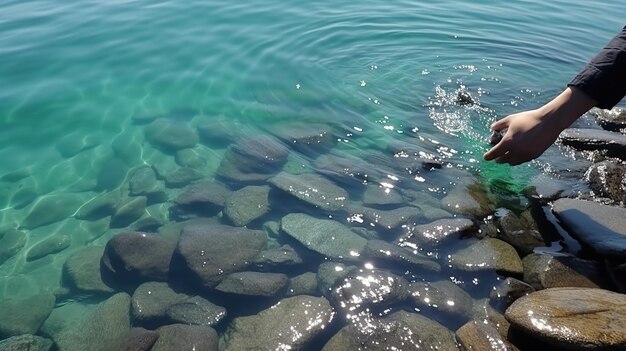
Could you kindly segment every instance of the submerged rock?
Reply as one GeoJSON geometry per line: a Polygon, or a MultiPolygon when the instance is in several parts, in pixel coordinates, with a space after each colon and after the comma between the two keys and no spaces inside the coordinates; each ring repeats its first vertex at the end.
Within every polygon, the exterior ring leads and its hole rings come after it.
{"type": "Polygon", "coordinates": [[[409,283],[404,278],[382,270],[362,270],[354,270],[349,273],[347,278],[339,281],[333,288],[329,297],[335,307],[345,309],[347,313],[351,314],[368,309],[388,306],[392,304],[404,301],[409,295],[408,289],[409,283]]]}
{"type": "Polygon", "coordinates": [[[271,249],[263,251],[253,260],[253,264],[258,267],[267,268],[285,266],[290,266],[302,264],[303,260],[300,256],[291,246],[286,244],[278,248],[271,249]]]}
{"type": "MultiPolygon", "coordinates": [[[[43,240],[32,247],[27,253],[26,257],[27,261],[32,261],[37,259],[42,258],[48,255],[57,253],[65,249],[70,246],[71,242],[71,237],[67,235],[53,235],[43,240]]],[[[0,245],[2,245],[2,241],[0,239],[0,245]]]]}
{"type": "Polygon", "coordinates": [[[270,136],[264,135],[260,135],[251,137],[239,139],[236,143],[232,144],[225,154],[217,171],[218,175],[228,180],[243,182],[251,182],[265,180],[280,170],[287,160],[289,152],[287,148],[278,140],[270,136]]]}
{"type": "Polygon", "coordinates": [[[421,254],[416,251],[414,252],[395,244],[380,240],[369,240],[362,253],[362,257],[372,259],[375,261],[388,262],[404,266],[408,266],[415,270],[440,271],[441,267],[440,264],[424,255],[421,254]]]}
{"type": "Polygon", "coordinates": [[[485,238],[473,244],[450,255],[449,261],[452,267],[462,270],[469,271],[475,271],[492,269],[498,271],[513,274],[522,274],[523,270],[521,259],[514,248],[506,242],[497,239],[489,238],[485,238]]]}
{"type": "Polygon", "coordinates": [[[285,274],[273,273],[245,272],[238,272],[229,275],[217,285],[215,289],[222,292],[242,295],[257,296],[275,296],[281,289],[285,287],[288,282],[288,278],[285,274]]]}
{"type": "Polygon", "coordinates": [[[75,214],[75,218],[83,220],[97,220],[114,214],[118,205],[121,200],[121,195],[119,191],[114,191],[103,194],[92,199],[82,205],[75,214]]]}
{"type": "Polygon", "coordinates": [[[616,293],[605,290],[584,288],[554,288],[535,292],[516,301],[506,310],[506,317],[517,330],[536,338],[553,347],[561,347],[566,349],[577,350],[583,347],[587,350],[618,350],[626,348],[626,320],[624,316],[626,312],[626,295],[616,293]]]}
{"type": "Polygon", "coordinates": [[[157,332],[141,328],[134,327],[129,330],[129,332],[116,342],[112,349],[114,350],[127,351],[149,351],[159,337],[159,334],[157,332]]]}
{"type": "Polygon", "coordinates": [[[408,227],[407,232],[400,237],[397,241],[400,246],[407,247],[420,248],[424,246],[431,246],[438,243],[447,238],[453,236],[457,236],[477,229],[476,225],[472,220],[464,218],[452,218],[448,219],[442,219],[426,224],[408,227]]]}
{"type": "Polygon", "coordinates": [[[313,272],[307,272],[300,275],[290,278],[287,286],[285,296],[307,295],[318,295],[318,291],[317,274],[313,272]]]}
{"type": "Polygon", "coordinates": [[[207,165],[207,160],[195,149],[188,148],[190,149],[177,150],[175,157],[176,163],[182,167],[187,167],[195,169],[201,168],[207,165]]]}
{"type": "Polygon", "coordinates": [[[537,225],[529,211],[525,211],[519,216],[510,211],[506,211],[504,215],[498,219],[498,225],[500,229],[498,237],[502,240],[510,244],[523,253],[527,254],[532,253],[535,248],[545,246],[545,242],[538,229],[537,225]]]}
{"type": "Polygon", "coordinates": [[[181,167],[176,170],[165,175],[165,183],[167,187],[172,188],[179,188],[184,186],[195,181],[202,179],[204,176],[198,171],[192,168],[186,167],[181,167]]]}
{"type": "Polygon", "coordinates": [[[125,181],[129,169],[128,164],[122,159],[118,157],[112,157],[105,161],[102,165],[97,178],[97,182],[95,190],[100,191],[110,191],[118,188],[125,181]]]}
{"type": "Polygon", "coordinates": [[[0,311],[2,311],[2,318],[0,318],[0,338],[5,338],[25,334],[36,334],[39,329],[51,313],[55,303],[55,297],[49,293],[42,293],[20,300],[15,300],[8,298],[0,300],[0,311]]]}
{"type": "Polygon", "coordinates": [[[224,208],[224,213],[229,220],[236,226],[245,226],[251,222],[267,214],[270,210],[269,198],[270,186],[247,186],[235,192],[226,200],[224,208]]]}
{"type": "Polygon", "coordinates": [[[111,293],[115,291],[104,282],[101,273],[101,267],[100,262],[104,252],[104,247],[97,247],[96,246],[83,248],[73,253],[66,261],[63,267],[63,273],[64,281],[70,288],[75,289],[81,292],[92,293],[111,293]]]}
{"type": "Polygon", "coordinates": [[[484,187],[479,182],[475,182],[468,185],[462,185],[455,188],[446,196],[441,201],[442,207],[446,210],[456,213],[479,217],[484,217],[492,213],[495,209],[489,195],[484,187]]]}
{"type": "MultiPolygon", "coordinates": [[[[490,298],[494,300],[503,302],[507,307],[516,300],[521,297],[530,294],[536,290],[530,285],[524,282],[517,279],[511,277],[507,277],[496,286],[495,285],[493,289],[490,294],[490,298]]],[[[524,262],[526,258],[522,261],[524,262]]]]}
{"type": "Polygon", "coordinates": [[[147,204],[147,198],[144,196],[138,196],[140,197],[129,198],[126,202],[121,204],[117,207],[115,212],[111,218],[111,227],[119,228],[128,226],[141,217],[145,213],[147,204]]]}
{"type": "Polygon", "coordinates": [[[356,187],[381,178],[382,176],[377,168],[371,166],[371,164],[362,159],[346,154],[339,154],[331,153],[322,155],[313,162],[314,168],[321,174],[338,183],[356,187]]]}
{"type": "Polygon", "coordinates": [[[530,254],[523,259],[524,275],[524,281],[531,285],[537,290],[558,287],[577,287],[600,288],[607,283],[602,264],[598,262],[579,259],[571,256],[554,256],[547,254],[530,254]]]}
{"type": "Polygon", "coordinates": [[[226,199],[233,193],[222,184],[208,181],[209,182],[200,182],[192,184],[184,188],[182,193],[176,198],[175,203],[182,206],[190,205],[203,204],[215,206],[220,208],[224,206],[226,199]]]}
{"type": "Polygon", "coordinates": [[[307,174],[295,175],[283,172],[268,180],[269,183],[281,190],[297,198],[302,201],[326,211],[336,211],[344,207],[349,202],[348,194],[345,190],[322,176],[314,174],[307,174]]]}
{"type": "Polygon", "coordinates": [[[166,313],[169,320],[179,323],[188,325],[209,326],[214,326],[216,325],[225,318],[227,313],[225,308],[214,304],[207,300],[198,296],[195,296],[178,303],[172,305],[167,308],[166,313]]]}
{"type": "Polygon", "coordinates": [[[131,303],[131,313],[133,320],[133,325],[140,325],[144,326],[151,325],[155,322],[166,319],[166,312],[168,308],[178,303],[182,303],[190,297],[184,294],[178,293],[171,289],[167,283],[161,282],[149,282],[140,285],[135,291],[132,296],[131,303]]]}
{"type": "Polygon", "coordinates": [[[404,225],[414,225],[422,219],[423,214],[420,208],[408,206],[398,208],[390,210],[377,209],[359,206],[351,206],[348,208],[349,216],[353,221],[365,223],[367,225],[381,227],[388,230],[396,229],[404,225]]]}
{"type": "Polygon", "coordinates": [[[33,206],[30,212],[22,222],[20,227],[27,229],[34,229],[41,226],[57,222],[70,217],[78,208],[82,202],[79,196],[74,194],[56,194],[54,195],[44,196],[33,206]]]}
{"type": "Polygon", "coordinates": [[[26,242],[26,235],[24,232],[14,229],[8,229],[5,231],[0,230],[0,265],[11,258],[15,256],[24,246],[26,242]]]}
{"type": "Polygon", "coordinates": [[[346,226],[334,220],[320,219],[301,213],[292,213],[282,218],[281,223],[281,229],[286,233],[310,249],[328,257],[335,258],[345,258],[347,259],[357,257],[367,243],[367,240],[357,235],[346,226]]]}
{"type": "Polygon", "coordinates": [[[482,323],[472,320],[464,325],[456,331],[456,338],[465,350],[498,351],[518,351],[518,349],[500,335],[497,329],[490,324],[482,323]]]}
{"type": "Polygon", "coordinates": [[[301,348],[318,335],[329,325],[334,315],[333,309],[325,298],[301,295],[293,297],[285,298],[272,307],[252,316],[235,318],[230,325],[220,341],[220,351],[239,351],[267,349],[269,350],[292,349],[296,350],[301,348]]]}
{"type": "Polygon", "coordinates": [[[199,351],[218,351],[219,338],[217,332],[212,328],[204,326],[185,325],[179,324],[162,326],[158,328],[159,338],[150,351],[194,350],[199,351]]]}
{"type": "Polygon", "coordinates": [[[192,128],[185,123],[182,123],[166,119],[157,119],[144,128],[146,139],[153,145],[170,150],[177,150],[190,148],[196,145],[198,141],[198,136],[192,128]]]}
{"type": "Polygon", "coordinates": [[[29,334],[22,334],[24,335],[14,336],[4,340],[0,341],[0,351],[51,351],[53,344],[52,340],[48,339],[42,337],[29,334]]]}
{"type": "Polygon", "coordinates": [[[143,166],[135,170],[131,176],[129,181],[130,193],[131,196],[148,195],[157,191],[161,191],[158,188],[156,173],[151,167],[147,166],[143,166]]]}
{"type": "Polygon", "coordinates": [[[459,316],[463,318],[468,318],[471,314],[474,301],[469,294],[455,284],[449,281],[440,281],[436,282],[417,282],[411,283],[409,290],[410,291],[409,300],[420,310],[427,310],[459,316]]]}
{"type": "Polygon", "coordinates": [[[324,262],[319,265],[317,273],[317,281],[320,292],[327,297],[331,293],[332,289],[340,280],[344,278],[352,271],[358,268],[355,266],[347,266],[341,263],[333,262],[324,262]]]}
{"type": "Polygon", "coordinates": [[[272,129],[272,133],[283,141],[292,148],[302,153],[316,155],[314,154],[324,153],[331,149],[337,142],[331,128],[325,124],[303,123],[281,123],[272,129]]]}
{"type": "Polygon", "coordinates": [[[404,200],[401,194],[397,190],[383,187],[379,186],[369,185],[366,189],[363,195],[362,201],[365,206],[382,208],[389,207],[397,207],[403,204],[404,200]]]}

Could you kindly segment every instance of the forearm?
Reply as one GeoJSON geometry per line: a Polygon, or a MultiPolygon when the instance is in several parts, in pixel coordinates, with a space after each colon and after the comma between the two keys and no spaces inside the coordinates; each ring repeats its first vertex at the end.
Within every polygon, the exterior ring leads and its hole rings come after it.
{"type": "Polygon", "coordinates": [[[549,121],[560,131],[568,127],[583,114],[593,107],[597,104],[597,100],[596,100],[577,87],[568,87],[559,95],[551,101],[538,109],[538,111],[544,120],[549,121]]]}

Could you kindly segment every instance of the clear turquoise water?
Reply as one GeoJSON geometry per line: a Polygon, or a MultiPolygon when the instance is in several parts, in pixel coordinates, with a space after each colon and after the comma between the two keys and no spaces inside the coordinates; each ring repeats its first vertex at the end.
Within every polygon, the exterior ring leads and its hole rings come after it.
{"type": "MultiPolygon", "coordinates": [[[[23,169],[28,176],[18,181],[0,181],[0,226],[17,228],[36,202],[52,194],[75,193],[86,202],[99,193],[93,189],[102,166],[112,155],[111,144],[118,140],[134,151],[130,167],[154,163],[166,168],[175,166],[173,159],[144,143],[142,129],[131,122],[132,116],[162,114],[181,108],[197,110],[204,121],[221,115],[243,124],[242,134],[269,130],[286,121],[334,123],[348,130],[336,148],[357,155],[369,150],[384,150],[392,141],[421,138],[435,156],[491,180],[498,178],[510,180],[515,191],[524,186],[529,178],[545,172],[557,177],[554,170],[571,161],[559,148],[550,149],[540,161],[515,169],[480,162],[491,121],[518,110],[532,108],[554,96],[594,53],[623,26],[626,3],[622,1],[485,1],[331,1],[306,2],[251,1],[240,4],[224,1],[137,2],[73,1],[8,1],[0,5],[0,175],[23,169]],[[460,108],[452,103],[455,91],[462,86],[479,99],[481,108],[460,108]],[[37,196],[32,203],[16,209],[16,192],[26,189],[37,196]],[[65,158],[60,151],[67,144],[77,153],[65,158]]],[[[27,232],[27,246],[17,256],[0,266],[0,296],[16,296],[57,287],[62,265],[70,252],[85,245],[102,244],[117,231],[108,231],[95,242],[85,221],[72,218],[27,232]],[[59,234],[72,235],[72,247],[42,262],[28,263],[23,257],[28,248],[44,238],[59,234]]],[[[211,159],[204,172],[208,179],[213,178],[224,149],[205,149],[211,159]]],[[[426,178],[439,198],[454,185],[447,179],[426,178]]],[[[165,214],[162,205],[149,210],[165,214]]]]}

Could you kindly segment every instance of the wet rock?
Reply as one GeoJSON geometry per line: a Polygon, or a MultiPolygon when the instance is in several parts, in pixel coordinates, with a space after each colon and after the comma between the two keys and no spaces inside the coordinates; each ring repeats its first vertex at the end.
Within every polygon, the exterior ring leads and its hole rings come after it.
{"type": "Polygon", "coordinates": [[[446,196],[441,201],[442,208],[451,212],[456,213],[479,217],[484,217],[492,213],[495,209],[489,196],[483,186],[477,182],[466,185],[460,185],[455,188],[446,196]]]}
{"type": "Polygon", "coordinates": [[[294,196],[300,200],[326,211],[336,211],[344,207],[347,203],[349,199],[346,191],[329,180],[321,176],[314,174],[307,174],[295,175],[283,172],[268,180],[270,184],[283,191],[294,196]]]}
{"type": "Polygon", "coordinates": [[[499,334],[498,330],[489,324],[482,323],[472,320],[464,325],[456,331],[456,338],[463,348],[466,350],[497,351],[518,351],[518,349],[499,334]]]}
{"type": "Polygon", "coordinates": [[[207,160],[196,151],[196,149],[185,149],[176,151],[175,159],[176,163],[182,167],[186,167],[196,169],[206,166],[207,160]]]}
{"type": "Polygon", "coordinates": [[[267,268],[285,266],[290,266],[302,264],[303,260],[300,256],[291,246],[287,245],[280,246],[281,247],[263,251],[253,260],[253,264],[261,268],[267,268]]]}
{"type": "Polygon", "coordinates": [[[125,336],[130,330],[130,295],[123,293],[118,293],[100,304],[96,309],[82,320],[66,328],[53,337],[59,350],[60,351],[88,350],[93,351],[106,351],[119,340],[125,336]]]}
{"type": "Polygon", "coordinates": [[[323,332],[333,318],[333,310],[328,301],[324,298],[302,295],[285,298],[272,307],[252,316],[235,318],[228,328],[220,341],[220,350],[225,351],[235,350],[240,351],[266,349],[299,349],[318,335],[323,332]]]}
{"type": "Polygon", "coordinates": [[[17,191],[11,197],[10,201],[10,205],[15,209],[21,209],[27,206],[37,199],[39,195],[36,191],[29,188],[22,188],[17,191]]]}
{"type": "MultiPolygon", "coordinates": [[[[47,238],[32,247],[27,253],[26,257],[27,261],[33,261],[51,254],[54,254],[62,251],[71,245],[71,237],[66,235],[54,235],[47,238]]],[[[2,245],[2,241],[0,239],[0,245],[2,245]]]]}
{"type": "Polygon", "coordinates": [[[320,292],[325,295],[329,295],[332,289],[339,281],[347,276],[352,270],[356,270],[358,268],[355,266],[347,266],[341,263],[333,262],[324,262],[319,265],[317,275],[317,281],[320,292]]]}
{"type": "Polygon", "coordinates": [[[223,185],[219,183],[209,182],[198,182],[185,187],[182,193],[176,198],[175,203],[183,206],[188,205],[205,204],[218,207],[220,208],[224,206],[226,199],[233,193],[223,185]]]}
{"type": "Polygon", "coordinates": [[[222,146],[231,144],[241,132],[242,128],[241,124],[236,121],[232,118],[221,116],[216,117],[211,117],[211,119],[205,122],[200,123],[197,127],[198,133],[201,137],[202,141],[210,145],[218,146],[222,146]]]}
{"type": "Polygon", "coordinates": [[[301,213],[292,213],[282,218],[281,223],[281,229],[286,233],[310,249],[328,257],[335,258],[346,258],[357,257],[367,243],[366,239],[359,236],[353,232],[346,226],[334,220],[320,219],[301,213]]]}
{"type": "Polygon", "coordinates": [[[78,250],[71,255],[66,261],[63,267],[63,271],[64,283],[71,288],[81,292],[92,293],[112,293],[114,290],[105,283],[102,279],[100,262],[104,252],[104,247],[97,247],[86,247],[78,250]]]}
{"type": "Polygon", "coordinates": [[[118,204],[121,200],[121,194],[118,192],[109,192],[94,198],[88,202],[83,204],[75,214],[75,218],[83,220],[97,220],[114,214],[118,204]]]}
{"type": "Polygon", "coordinates": [[[536,247],[542,247],[546,245],[544,240],[539,231],[537,225],[529,211],[525,211],[519,216],[510,211],[503,210],[498,213],[505,213],[498,220],[498,226],[500,230],[498,237],[502,240],[510,244],[521,252],[527,254],[532,253],[536,247]]]}
{"type": "Polygon", "coordinates": [[[14,229],[8,229],[4,231],[0,230],[0,265],[16,255],[24,246],[26,241],[26,235],[24,232],[14,229]]]}
{"type": "Polygon", "coordinates": [[[227,182],[246,183],[259,183],[264,182],[275,174],[274,172],[269,172],[265,173],[257,171],[253,172],[239,169],[235,160],[237,156],[233,152],[228,152],[224,155],[217,171],[217,175],[219,179],[227,182]]]}
{"type": "Polygon", "coordinates": [[[626,135],[614,132],[594,129],[567,128],[560,134],[559,138],[564,145],[570,146],[578,150],[607,150],[609,155],[619,157],[623,159],[626,157],[626,135]]]}
{"type": "Polygon", "coordinates": [[[56,148],[61,154],[65,158],[69,158],[74,156],[82,151],[87,150],[96,146],[101,142],[97,137],[88,135],[75,135],[78,133],[73,133],[71,134],[67,134],[56,143],[56,148]]]}
{"type": "Polygon", "coordinates": [[[134,171],[130,178],[129,184],[131,196],[146,195],[153,193],[158,187],[156,175],[155,171],[149,166],[141,167],[134,171]]]}
{"type": "Polygon", "coordinates": [[[408,289],[409,283],[404,278],[382,270],[365,270],[361,269],[351,271],[346,278],[342,279],[333,287],[329,297],[333,305],[337,308],[343,308],[350,314],[363,310],[380,307],[384,307],[404,301],[409,295],[408,289]]]}
{"type": "Polygon", "coordinates": [[[361,222],[369,226],[374,226],[383,228],[389,230],[398,228],[406,224],[413,225],[420,221],[423,215],[420,208],[407,206],[389,210],[384,210],[358,206],[350,206],[348,209],[349,218],[354,218],[356,222],[361,222]]]}
{"type": "Polygon", "coordinates": [[[29,334],[23,334],[25,335],[14,336],[4,340],[0,341],[0,351],[50,351],[53,345],[52,340],[37,336],[29,334]]]}
{"type": "Polygon", "coordinates": [[[267,240],[264,232],[237,227],[233,227],[216,224],[206,224],[201,223],[187,225],[183,229],[175,252],[182,258],[183,262],[196,277],[201,284],[207,287],[214,287],[228,274],[243,270],[250,265],[251,261],[266,247],[267,240]]]}
{"type": "Polygon", "coordinates": [[[267,221],[262,225],[262,229],[266,232],[269,238],[276,239],[280,237],[281,236],[280,229],[280,222],[276,221],[267,221]]]}
{"type": "Polygon", "coordinates": [[[199,351],[218,351],[219,338],[217,332],[212,328],[204,326],[174,324],[158,328],[159,338],[150,351],[194,350],[199,351]]]}
{"type": "Polygon", "coordinates": [[[476,230],[477,226],[472,220],[464,218],[451,218],[447,219],[442,219],[426,224],[408,227],[405,234],[404,234],[397,240],[398,245],[405,247],[418,248],[425,246],[432,246],[451,236],[456,236],[476,230]]]}
{"type": "Polygon", "coordinates": [[[593,164],[584,175],[592,191],[598,196],[606,197],[614,201],[619,204],[626,204],[626,163],[615,161],[604,161],[593,164]]]}
{"type": "Polygon", "coordinates": [[[338,142],[329,126],[324,124],[302,123],[292,123],[286,124],[282,123],[272,129],[272,133],[283,141],[292,148],[304,154],[314,155],[327,152],[338,142]]]}
{"type": "Polygon", "coordinates": [[[236,226],[245,226],[251,222],[267,214],[270,210],[269,200],[268,199],[270,188],[269,186],[247,186],[235,192],[226,200],[224,208],[224,213],[229,220],[236,226]]]}
{"type": "Polygon", "coordinates": [[[421,254],[416,251],[414,252],[395,244],[380,240],[369,240],[366,245],[362,253],[362,257],[371,259],[375,261],[392,263],[397,265],[408,266],[417,270],[423,270],[439,272],[441,270],[441,266],[436,262],[421,254]]]}
{"type": "Polygon", "coordinates": [[[189,126],[187,124],[165,119],[157,119],[144,128],[146,139],[153,145],[164,148],[167,150],[177,150],[190,148],[196,145],[198,141],[198,137],[194,130],[189,126]]]}
{"type": "Polygon", "coordinates": [[[433,222],[437,220],[453,218],[454,216],[453,214],[438,207],[432,206],[426,204],[420,206],[423,215],[422,220],[426,222],[433,222]]]}
{"type": "Polygon", "coordinates": [[[366,189],[363,195],[362,201],[365,206],[370,207],[376,207],[380,208],[391,207],[397,207],[403,204],[404,200],[401,195],[397,190],[384,187],[380,186],[369,185],[366,189]]]}
{"type": "Polygon", "coordinates": [[[148,216],[150,217],[144,217],[134,222],[130,228],[132,231],[141,232],[154,232],[158,230],[162,226],[166,224],[166,220],[163,218],[148,216]]]}
{"type": "Polygon", "coordinates": [[[181,303],[190,298],[187,295],[178,293],[171,289],[167,283],[161,282],[149,282],[140,285],[135,291],[132,296],[131,305],[131,313],[134,325],[140,325],[144,326],[151,325],[160,320],[165,320],[167,309],[176,304],[181,303]]]}
{"type": "Polygon", "coordinates": [[[449,261],[452,267],[462,270],[469,271],[475,271],[491,269],[512,274],[522,274],[523,270],[521,259],[514,248],[506,242],[497,239],[489,238],[485,238],[473,244],[466,248],[460,250],[450,256],[449,261]]]}
{"type": "MultiPolygon", "coordinates": [[[[528,295],[536,290],[530,285],[524,282],[517,279],[511,277],[507,277],[496,286],[493,289],[490,294],[490,298],[497,301],[504,303],[507,307],[512,303],[519,298],[528,295]]],[[[523,261],[524,264],[526,258],[523,261]]]]}
{"type": "Polygon", "coordinates": [[[23,334],[36,334],[39,329],[51,313],[55,303],[55,296],[49,293],[41,293],[21,300],[17,300],[6,298],[0,301],[0,311],[2,311],[2,318],[0,318],[0,338],[7,338],[23,334]]]}
{"type": "Polygon", "coordinates": [[[172,172],[165,174],[165,183],[167,187],[172,188],[179,188],[184,186],[190,183],[203,178],[203,175],[198,171],[192,168],[186,167],[182,167],[172,172]]]}
{"type": "Polygon", "coordinates": [[[472,315],[472,319],[485,324],[489,324],[493,326],[497,329],[501,336],[507,338],[509,334],[510,327],[510,323],[506,319],[503,313],[499,310],[493,307],[491,302],[489,298],[484,299],[475,301],[473,305],[472,315]]]}
{"type": "Polygon", "coordinates": [[[288,282],[288,278],[285,274],[273,273],[245,272],[239,272],[228,275],[215,289],[223,292],[241,295],[258,296],[275,296],[281,289],[285,287],[288,282]]]}
{"type": "Polygon", "coordinates": [[[285,296],[307,295],[317,295],[318,291],[317,274],[313,272],[307,272],[300,275],[290,278],[287,286],[285,296]]]}
{"type": "Polygon", "coordinates": [[[326,351],[345,350],[370,350],[374,351],[393,350],[413,350],[422,349],[446,351],[458,351],[453,335],[449,330],[438,323],[421,315],[404,311],[398,311],[381,320],[370,321],[369,325],[362,327],[357,324],[350,324],[342,329],[329,340],[322,350],[326,351]]]}
{"type": "Polygon", "coordinates": [[[583,345],[585,350],[616,350],[626,348],[626,321],[623,317],[626,312],[626,295],[599,289],[579,288],[554,288],[535,292],[516,301],[506,311],[506,317],[517,330],[541,340],[554,348],[561,347],[566,349],[577,350],[583,345]]]}
{"type": "Polygon", "coordinates": [[[604,129],[617,132],[620,131],[624,131],[626,128],[626,109],[616,107],[611,110],[599,109],[595,108],[590,111],[596,118],[596,120],[600,126],[604,129]]]}
{"type": "Polygon", "coordinates": [[[72,194],[57,194],[41,197],[38,201],[32,208],[30,212],[22,222],[21,227],[28,229],[34,229],[38,227],[60,221],[69,217],[76,211],[82,202],[79,196],[72,194]]]}
{"type": "Polygon", "coordinates": [[[557,287],[577,287],[598,288],[606,284],[605,273],[604,275],[603,265],[598,262],[579,259],[571,256],[554,256],[547,254],[530,254],[523,259],[524,275],[524,281],[531,285],[538,290],[557,287]]]}
{"type": "Polygon", "coordinates": [[[319,156],[312,164],[319,173],[340,184],[345,184],[348,186],[361,186],[371,181],[382,178],[380,172],[370,164],[362,159],[348,154],[338,154],[332,153],[319,156]]]}
{"type": "Polygon", "coordinates": [[[619,207],[608,206],[589,201],[569,199],[559,199],[553,203],[552,210],[570,234],[583,243],[589,246],[598,253],[604,255],[626,257],[626,209],[619,207]]]}
{"type": "Polygon", "coordinates": [[[145,212],[146,207],[147,203],[147,198],[144,196],[138,196],[140,197],[129,198],[127,202],[120,204],[113,215],[111,219],[111,227],[118,228],[127,226],[131,224],[142,216],[145,212]]]}
{"type": "Polygon", "coordinates": [[[550,201],[558,199],[567,190],[567,186],[562,182],[558,180],[553,178],[546,174],[539,174],[531,179],[530,186],[523,191],[526,196],[538,198],[544,200],[550,201]]]}
{"type": "Polygon", "coordinates": [[[505,129],[498,131],[492,131],[492,134],[490,135],[489,142],[490,145],[495,145],[499,143],[502,139],[508,130],[508,128],[505,128],[505,129]]]}
{"type": "Polygon", "coordinates": [[[226,317],[227,312],[225,308],[214,304],[203,298],[197,296],[189,298],[184,301],[172,305],[167,308],[166,313],[167,317],[173,322],[189,325],[208,326],[212,326],[216,325],[226,317]]]}
{"type": "Polygon", "coordinates": [[[108,242],[101,262],[118,278],[123,280],[137,282],[154,280],[157,281],[165,281],[168,279],[170,263],[174,251],[175,245],[173,241],[165,239],[157,235],[137,232],[130,232],[116,235],[108,242]]]}
{"type": "Polygon", "coordinates": [[[23,168],[21,169],[15,170],[4,174],[0,177],[0,181],[7,182],[13,182],[11,183],[17,182],[28,177],[32,175],[32,169],[30,168],[23,168]]]}
{"type": "Polygon", "coordinates": [[[149,330],[143,328],[139,328],[135,327],[130,329],[128,333],[119,340],[118,340],[112,350],[127,351],[149,351],[159,337],[159,335],[157,332],[149,330]]]}
{"type": "Polygon", "coordinates": [[[460,105],[461,106],[470,106],[476,104],[476,102],[474,98],[470,92],[465,89],[458,89],[456,92],[456,101],[455,99],[456,104],[460,105]]]}
{"type": "Polygon", "coordinates": [[[279,141],[271,136],[263,135],[259,135],[254,137],[242,138],[232,145],[225,154],[218,170],[218,175],[229,180],[244,182],[258,181],[267,179],[282,167],[287,160],[289,152],[287,148],[279,141]]]}
{"type": "Polygon", "coordinates": [[[440,281],[436,282],[412,282],[409,289],[410,293],[409,298],[415,306],[421,310],[429,310],[467,318],[472,314],[473,300],[469,294],[455,284],[449,281],[440,281]]]}

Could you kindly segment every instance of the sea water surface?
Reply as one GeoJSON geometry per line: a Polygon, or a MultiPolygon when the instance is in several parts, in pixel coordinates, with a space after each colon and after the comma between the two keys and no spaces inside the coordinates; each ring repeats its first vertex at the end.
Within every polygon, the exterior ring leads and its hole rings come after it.
{"type": "MultiPolygon", "coordinates": [[[[106,192],[123,190],[135,169],[147,165],[156,170],[165,196],[148,202],[144,215],[158,219],[152,230],[182,220],[170,210],[183,185],[165,184],[163,176],[180,168],[174,153],[149,143],[145,137],[146,124],[158,117],[195,128],[212,122],[232,132],[232,141],[263,134],[272,135],[286,124],[329,126],[333,139],[331,154],[368,160],[372,171],[383,170],[406,143],[414,145],[443,169],[406,174],[388,173],[388,182],[372,182],[375,186],[422,192],[439,201],[459,186],[477,178],[495,193],[497,207],[526,206],[520,191],[537,179],[555,179],[575,191],[585,191],[579,181],[588,164],[556,145],[536,162],[514,168],[482,162],[491,122],[508,114],[536,107],[554,97],[590,58],[624,25],[625,1],[492,1],[275,1],[92,1],[6,0],[0,6],[0,233],[18,230],[24,235],[0,248],[0,299],[24,298],[42,291],[59,291],[63,266],[70,254],[87,246],[103,246],[115,234],[134,229],[133,224],[115,226],[106,221],[78,219],[75,214],[86,204],[106,192]],[[40,242],[58,236],[67,236],[70,244],[42,258],[30,259],[27,252],[40,242]],[[473,103],[465,106],[457,102],[459,92],[471,95],[473,103]],[[41,207],[51,197],[58,202],[41,207]]],[[[201,160],[196,170],[203,180],[214,180],[229,144],[202,140],[192,148],[201,160]]],[[[314,161],[321,155],[292,151],[284,170],[291,173],[319,172],[314,161]]],[[[499,275],[486,275],[484,284],[459,284],[477,299],[486,297],[499,275]]],[[[67,292],[57,299],[57,306],[80,299],[94,304],[103,298],[67,292]]],[[[428,252],[443,264],[445,255],[456,243],[428,252]]],[[[290,209],[280,207],[266,217],[277,220],[290,209]]],[[[316,271],[319,261],[304,264],[298,271],[316,271]]],[[[454,331],[457,320],[439,319],[454,331]]],[[[347,216],[335,216],[340,223],[354,225],[347,216]]],[[[357,202],[361,189],[347,188],[357,202]]],[[[259,312],[253,308],[236,312],[243,315],[259,312]]],[[[233,191],[242,187],[243,183],[230,182],[233,191]]],[[[261,230],[262,221],[250,227],[261,230]]],[[[451,279],[445,270],[440,279],[451,279]]],[[[485,218],[469,216],[478,223],[485,218]]],[[[328,217],[322,210],[314,215],[328,217]]],[[[378,235],[392,235],[382,229],[378,235]]]]}

